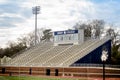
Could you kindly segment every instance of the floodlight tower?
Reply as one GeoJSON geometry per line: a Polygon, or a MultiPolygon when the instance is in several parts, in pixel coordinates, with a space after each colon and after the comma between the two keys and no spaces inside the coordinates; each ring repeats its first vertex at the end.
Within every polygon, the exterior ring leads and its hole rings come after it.
{"type": "Polygon", "coordinates": [[[35,14],[35,46],[37,43],[37,14],[39,14],[40,10],[40,6],[34,6],[36,7],[32,7],[33,14],[35,14]]]}

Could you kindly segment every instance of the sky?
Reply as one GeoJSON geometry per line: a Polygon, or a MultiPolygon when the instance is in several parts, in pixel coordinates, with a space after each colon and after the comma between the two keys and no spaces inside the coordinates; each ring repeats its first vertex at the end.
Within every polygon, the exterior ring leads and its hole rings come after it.
{"type": "Polygon", "coordinates": [[[106,23],[115,25],[115,28],[120,30],[120,0],[0,0],[0,47],[5,47],[9,40],[10,41],[14,41],[19,37],[22,35],[24,35],[34,30],[35,20],[34,22],[35,17],[32,12],[32,7],[36,6],[40,6],[40,14],[38,14],[38,28],[42,28],[42,27],[46,28],[50,28],[54,31],[63,30],[70,28],[72,28],[77,22],[81,21],[97,19],[104,20],[106,23]]]}

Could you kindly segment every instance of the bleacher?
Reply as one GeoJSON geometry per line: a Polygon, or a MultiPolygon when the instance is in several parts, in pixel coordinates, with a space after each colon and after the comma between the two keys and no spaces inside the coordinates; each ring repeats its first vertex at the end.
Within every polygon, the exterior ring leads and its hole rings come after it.
{"type": "Polygon", "coordinates": [[[22,65],[22,66],[29,61],[33,59],[39,55],[40,55],[45,51],[51,49],[53,47],[53,43],[51,42],[45,42],[47,43],[42,43],[30,49],[23,52],[22,54],[18,55],[11,60],[7,63],[5,64],[13,66],[11,65],[15,66],[19,66],[22,65]]]}
{"type": "Polygon", "coordinates": [[[88,54],[92,51],[97,48],[103,44],[107,41],[109,40],[109,38],[105,38],[100,40],[98,39],[99,40],[94,40],[90,41],[90,44],[88,44],[81,49],[80,51],[76,52],[76,54],[75,54],[67,59],[67,60],[62,63],[62,66],[67,66],[67,67],[74,63],[74,62],[88,54]]]}
{"type": "Polygon", "coordinates": [[[55,55],[55,57],[51,59],[50,59],[45,63],[42,65],[47,66],[59,66],[57,67],[62,66],[63,66],[62,63],[68,59],[73,56],[79,51],[83,49],[87,46],[91,44],[91,42],[94,42],[91,40],[89,41],[85,41],[87,42],[80,44],[82,45],[74,45],[70,48],[67,50],[63,52],[58,55],[55,55]]]}
{"type": "Polygon", "coordinates": [[[83,57],[98,47],[104,43],[109,40],[109,38],[106,38],[102,39],[92,39],[88,40],[83,43],[79,45],[63,45],[55,46],[54,47],[53,42],[49,42],[43,43],[40,44],[35,47],[31,48],[30,49],[25,51],[21,54],[15,57],[7,63],[3,64],[5,66],[16,66],[27,67],[25,66],[38,67],[36,66],[41,67],[68,67],[79,59],[83,57]]]}

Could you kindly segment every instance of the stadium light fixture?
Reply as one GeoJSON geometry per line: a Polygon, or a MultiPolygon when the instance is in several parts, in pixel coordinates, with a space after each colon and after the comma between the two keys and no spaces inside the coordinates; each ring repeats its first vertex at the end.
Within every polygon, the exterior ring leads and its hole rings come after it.
{"type": "Polygon", "coordinates": [[[103,50],[102,52],[101,59],[103,63],[103,80],[105,80],[105,63],[108,57],[108,51],[103,50]]]}
{"type": "Polygon", "coordinates": [[[33,14],[35,14],[35,46],[37,43],[37,14],[39,14],[40,10],[40,6],[34,6],[36,7],[32,7],[33,14]]]}

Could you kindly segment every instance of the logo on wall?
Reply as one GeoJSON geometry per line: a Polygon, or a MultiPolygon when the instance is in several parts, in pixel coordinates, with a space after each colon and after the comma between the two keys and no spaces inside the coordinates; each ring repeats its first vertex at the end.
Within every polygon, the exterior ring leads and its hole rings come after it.
{"type": "Polygon", "coordinates": [[[102,51],[101,59],[102,61],[106,61],[108,58],[108,51],[106,47],[107,46],[103,46],[102,51]]]}

